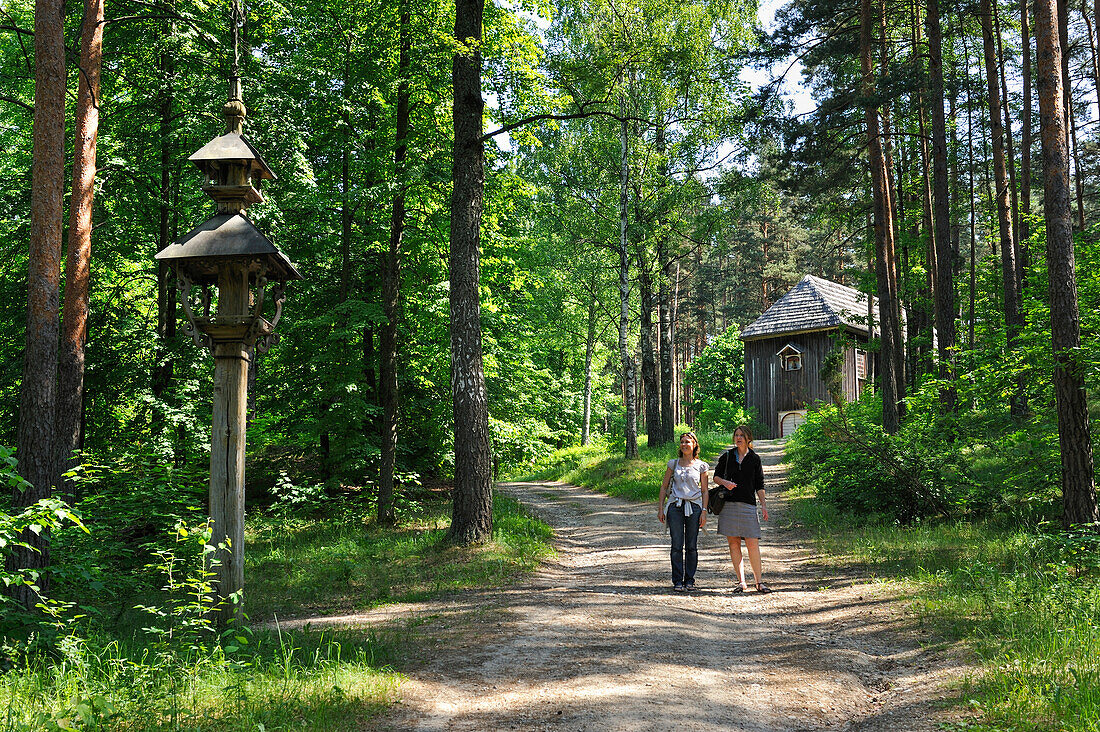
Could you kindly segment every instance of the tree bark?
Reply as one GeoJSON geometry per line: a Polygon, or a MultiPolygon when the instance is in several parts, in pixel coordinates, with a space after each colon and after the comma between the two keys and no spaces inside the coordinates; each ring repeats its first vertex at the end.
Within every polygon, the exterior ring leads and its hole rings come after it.
{"type": "MultiPolygon", "coordinates": [[[[998,69],[991,0],[980,0],[980,20],[982,29],[984,58],[994,174],[996,208],[1001,256],[1003,307],[1008,347],[1011,351],[1016,347],[1022,326],[1022,305],[1017,276],[1016,247],[1013,238],[1013,226],[1005,152],[1005,129],[1002,123],[1001,90],[998,69]]],[[[1014,392],[1009,398],[1011,413],[1016,416],[1023,415],[1023,383],[1018,383],[1014,392]]]]}
{"type": "Polygon", "coordinates": [[[592,367],[594,355],[596,336],[596,301],[593,295],[589,300],[587,318],[587,328],[585,358],[585,374],[583,400],[583,416],[581,440],[582,445],[590,444],[593,380],[592,367]]]}
{"type": "Polygon", "coordinates": [[[1020,235],[1020,218],[1014,147],[1009,100],[1005,70],[1005,59],[999,5],[992,5],[992,19],[996,43],[998,74],[1000,86],[1001,113],[1003,114],[1005,154],[1009,186],[1008,187],[1012,226],[1012,239],[1014,250],[1016,289],[1019,293],[1022,274],[1019,261],[1020,235]]]}
{"type": "MultiPolygon", "coordinates": [[[[1021,273],[1027,269],[1028,247],[1026,243],[1030,236],[1031,190],[1032,105],[1032,75],[1029,0],[1020,0],[1021,30],[1021,69],[1023,78],[1022,86],[1021,131],[1021,170],[1020,193],[1021,222],[1020,226],[1021,246],[1021,273]]],[[[1025,283],[1021,276],[1021,291],[1025,283]]],[[[1100,7],[1100,0],[1096,0],[1098,9],[1100,7]]]]}
{"type": "Polygon", "coordinates": [[[895,433],[901,424],[898,408],[898,385],[896,381],[894,332],[890,322],[891,312],[895,306],[889,281],[889,270],[892,264],[890,245],[890,202],[884,154],[882,148],[877,105],[874,100],[876,95],[872,51],[873,18],[870,0],[861,0],[860,56],[862,71],[861,91],[864,97],[865,114],[873,203],[873,225],[875,244],[875,263],[882,331],[882,366],[881,384],[883,396],[883,427],[889,433],[895,433]]]}
{"type": "Polygon", "coordinates": [[[653,311],[655,302],[652,277],[648,267],[646,246],[639,245],[636,249],[639,276],[640,324],[639,342],[641,361],[642,386],[644,392],[645,426],[648,445],[660,444],[661,423],[660,406],[660,390],[658,380],[655,340],[653,329],[653,311]]]}
{"type": "Polygon", "coordinates": [[[483,102],[481,87],[481,46],[484,0],[456,0],[455,39],[459,45],[452,61],[454,145],[449,266],[450,270],[451,374],[454,411],[455,471],[452,518],[448,539],[454,543],[466,544],[484,541],[492,536],[491,448],[488,425],[488,404],[483,365],[479,293],[479,247],[484,185],[483,102]]]}
{"type": "Polygon", "coordinates": [[[103,0],[87,0],[85,6],[74,140],[73,188],[71,197],[65,295],[58,369],[59,375],[55,432],[55,447],[58,475],[56,484],[63,495],[73,498],[75,484],[61,477],[79,463],[73,457],[83,446],[83,410],[86,332],[89,308],[90,260],[100,96],[104,6],[103,0]]]}
{"type": "Polygon", "coordinates": [[[408,0],[402,0],[400,7],[399,32],[399,50],[394,159],[397,187],[392,205],[389,247],[385,255],[382,277],[382,302],[385,321],[380,330],[381,372],[380,394],[382,410],[380,470],[377,515],[379,523],[392,526],[396,519],[394,505],[396,454],[398,438],[397,420],[399,407],[397,326],[399,321],[401,262],[406,213],[405,202],[405,162],[407,158],[410,111],[410,14],[408,0]]]}
{"type": "Polygon", "coordinates": [[[1080,335],[1066,142],[1067,132],[1064,105],[1062,56],[1056,0],[1035,0],[1035,33],[1037,45],[1038,87],[1044,182],[1044,200],[1052,339],[1055,361],[1054,383],[1057,407],[1061,456],[1064,525],[1095,523],[1098,519],[1091,442],[1083,368],[1076,354],[1080,344],[1080,335]]]}
{"type": "MultiPolygon", "coordinates": [[[[662,216],[662,229],[659,236],[657,252],[658,276],[658,316],[660,367],[660,429],[659,444],[668,444],[673,442],[676,422],[673,410],[673,376],[674,372],[672,320],[670,314],[670,291],[671,267],[669,259],[669,236],[662,216]]],[[[661,161],[658,170],[658,178],[663,184],[669,175],[665,161],[666,137],[663,122],[657,129],[657,146],[661,161]]]]}
{"type": "MultiPolygon", "coordinates": [[[[629,459],[637,457],[638,453],[637,439],[637,410],[635,398],[635,368],[628,342],[630,304],[629,279],[628,195],[629,191],[629,133],[628,122],[624,119],[620,125],[621,160],[620,165],[620,200],[619,204],[620,222],[619,252],[620,256],[619,275],[620,310],[619,329],[619,345],[622,374],[625,415],[625,457],[629,459]]],[[[625,100],[621,100],[620,105],[625,119],[625,100]]]]}
{"type": "MultiPolygon", "coordinates": [[[[66,77],[63,26],[63,3],[58,0],[36,0],[34,17],[35,31],[35,94],[32,163],[31,216],[26,337],[17,434],[18,471],[30,485],[25,491],[14,490],[13,508],[20,509],[50,496],[56,472],[54,445],[59,328],[58,324],[63,212],[66,77]]],[[[43,570],[49,566],[49,532],[39,534],[26,530],[19,539],[30,547],[15,546],[6,562],[9,571],[24,569],[43,570]]],[[[12,589],[14,599],[32,610],[38,597],[28,588],[23,585],[12,589]]],[[[49,591],[49,575],[43,571],[37,582],[43,594],[49,591]]]]}
{"type": "MultiPolygon", "coordinates": [[[[176,149],[173,139],[174,112],[175,60],[171,52],[165,48],[159,55],[159,70],[163,77],[163,86],[158,100],[159,104],[158,134],[160,150],[159,222],[157,248],[158,253],[173,242],[177,233],[177,216],[173,202],[173,172],[178,164],[176,149]]],[[[166,261],[157,261],[157,339],[154,364],[151,370],[151,386],[154,397],[173,407],[178,405],[173,392],[175,362],[170,348],[176,337],[177,317],[177,291],[174,273],[166,261]]],[[[174,464],[181,467],[185,458],[182,434],[185,427],[177,425],[177,438],[174,442],[174,464]]],[[[176,32],[174,20],[166,23],[166,35],[171,38],[176,32]]],[[[163,419],[158,415],[154,424],[154,431],[159,432],[164,428],[163,419]]]]}
{"type": "Polygon", "coordinates": [[[933,281],[934,291],[934,313],[941,378],[944,384],[940,393],[941,400],[946,411],[951,412],[957,410],[957,392],[954,380],[954,350],[956,343],[955,314],[955,297],[950,236],[950,213],[947,148],[942,57],[942,33],[939,0],[928,0],[926,21],[928,25],[931,108],[933,187],[933,219],[936,256],[936,274],[933,281]]]}

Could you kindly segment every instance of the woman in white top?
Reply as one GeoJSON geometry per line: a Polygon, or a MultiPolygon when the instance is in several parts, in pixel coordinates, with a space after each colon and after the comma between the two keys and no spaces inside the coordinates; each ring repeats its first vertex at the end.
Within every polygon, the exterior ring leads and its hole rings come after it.
{"type": "Polygon", "coordinates": [[[698,562],[697,542],[699,530],[706,522],[708,475],[709,466],[698,458],[699,446],[696,436],[690,432],[681,435],[678,458],[669,461],[660,492],[658,506],[658,519],[663,523],[667,522],[671,537],[671,556],[673,591],[692,591],[695,587],[695,574],[698,562]]]}

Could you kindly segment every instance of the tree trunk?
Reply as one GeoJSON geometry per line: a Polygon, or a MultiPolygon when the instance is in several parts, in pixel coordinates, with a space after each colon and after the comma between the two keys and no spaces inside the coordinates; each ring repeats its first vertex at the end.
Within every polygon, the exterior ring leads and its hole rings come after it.
{"type": "MultiPolygon", "coordinates": [[[[1082,0],[1082,15],[1085,21],[1092,63],[1093,79],[1097,94],[1098,113],[1100,113],[1100,56],[1098,56],[1098,43],[1100,39],[1094,33],[1094,23],[1089,14],[1088,0],[1082,0]]],[[[1100,20],[1100,0],[1094,0],[1093,11],[1096,18],[1100,20]]],[[[1095,24],[1096,34],[1100,34],[1100,24],[1095,24]]]]}
{"type": "Polygon", "coordinates": [[[452,521],[448,534],[449,541],[464,544],[484,541],[491,537],[492,523],[491,447],[488,425],[488,405],[483,365],[479,293],[479,247],[484,185],[484,145],[482,141],[484,104],[481,91],[481,43],[484,0],[456,0],[455,37],[459,47],[452,60],[454,141],[450,247],[450,292],[452,391],[454,408],[455,474],[452,521]]]}
{"type": "MultiPolygon", "coordinates": [[[[35,93],[32,163],[31,222],[28,267],[28,299],[26,337],[17,434],[18,473],[31,485],[24,491],[14,490],[12,505],[17,511],[51,495],[56,468],[53,440],[55,430],[60,270],[62,245],[65,133],[65,104],[66,82],[62,3],[58,0],[36,0],[34,17],[35,93]]],[[[49,534],[25,530],[19,539],[29,546],[14,546],[5,563],[9,571],[31,569],[44,570],[49,567],[49,534]]],[[[36,594],[26,586],[12,587],[12,597],[30,611],[38,601],[36,594]]],[[[43,594],[49,591],[49,575],[43,571],[37,583],[43,594]]]]}
{"type": "Polygon", "coordinates": [[[591,435],[591,416],[593,381],[592,368],[596,337],[596,300],[593,295],[589,300],[587,319],[587,327],[585,361],[585,375],[583,399],[583,416],[581,440],[581,445],[589,445],[591,435]]]}
{"type": "MultiPolygon", "coordinates": [[[[174,242],[177,231],[176,213],[172,198],[174,192],[172,174],[178,164],[175,145],[173,141],[174,107],[175,60],[171,52],[166,49],[160,53],[159,70],[164,79],[163,90],[159,99],[158,133],[160,150],[159,226],[158,230],[157,253],[174,242]]],[[[166,401],[171,408],[179,405],[172,391],[174,380],[174,360],[169,347],[176,340],[177,292],[174,273],[166,261],[157,261],[157,339],[154,364],[151,370],[152,393],[157,400],[166,401]]],[[[178,439],[174,440],[174,462],[178,467],[184,463],[184,441],[181,436],[185,426],[180,425],[176,427],[178,439]]],[[[173,37],[176,31],[174,21],[167,21],[166,36],[173,37]]],[[[153,430],[159,433],[163,426],[163,419],[158,414],[153,430]]]]}
{"type": "MultiPolygon", "coordinates": [[[[671,264],[669,260],[669,236],[663,216],[657,251],[658,279],[658,316],[660,367],[660,429],[659,444],[673,443],[676,421],[673,409],[673,376],[674,372],[672,319],[670,313],[670,294],[671,264]]],[[[663,184],[668,175],[667,165],[665,161],[666,147],[665,129],[663,123],[657,127],[657,146],[661,161],[658,171],[658,176],[663,184]]]]}
{"type": "Polygon", "coordinates": [[[1008,188],[1012,226],[1013,257],[1015,265],[1016,291],[1020,292],[1020,281],[1022,277],[1019,258],[1020,238],[1020,216],[1017,186],[1016,167],[1007,82],[1005,71],[1005,58],[1000,18],[1000,10],[998,5],[992,5],[994,35],[997,46],[997,61],[999,72],[1001,110],[1004,126],[1005,154],[1009,184],[1008,188]]]}
{"type": "Polygon", "coordinates": [[[898,407],[893,330],[890,326],[890,311],[895,307],[889,282],[889,269],[892,265],[890,247],[890,202],[885,162],[882,148],[877,104],[873,100],[876,95],[872,54],[872,33],[873,23],[871,0],[861,0],[860,54],[862,71],[861,91],[865,99],[865,121],[867,130],[869,162],[873,197],[873,224],[875,243],[876,274],[879,297],[880,317],[882,321],[882,359],[883,427],[889,433],[895,433],[901,424],[898,407]]]}
{"type": "MultiPolygon", "coordinates": [[[[899,419],[904,416],[906,407],[905,398],[907,388],[905,339],[901,323],[902,301],[899,283],[899,260],[898,241],[900,237],[896,188],[893,173],[893,139],[891,125],[891,108],[889,104],[881,111],[883,143],[883,166],[886,186],[888,222],[888,283],[891,289],[891,300],[893,304],[890,315],[893,341],[893,358],[892,367],[895,372],[896,396],[899,419]]],[[[883,77],[888,76],[887,13],[886,0],[879,0],[880,21],[880,72],[883,77]]]]}
{"type": "MultiPolygon", "coordinates": [[[[1027,241],[1030,236],[1030,224],[1028,218],[1031,212],[1031,157],[1032,135],[1032,75],[1029,0],[1020,0],[1021,30],[1021,39],[1022,53],[1021,58],[1022,86],[1021,133],[1021,169],[1020,192],[1021,223],[1020,227],[1021,245],[1021,272],[1027,271],[1028,249],[1027,241]]],[[[1021,291],[1025,280],[1021,277],[1021,291]]],[[[1099,9],[1100,0],[1096,0],[1099,9]]]]}
{"type": "Polygon", "coordinates": [[[678,326],[678,313],[680,290],[680,265],[678,260],[675,265],[670,312],[670,327],[672,359],[672,381],[673,387],[672,426],[673,432],[679,423],[683,421],[682,402],[682,379],[683,369],[676,358],[678,326]]]}
{"type": "Polygon", "coordinates": [[[1071,158],[1069,130],[1073,127],[1070,118],[1072,103],[1072,80],[1070,76],[1069,62],[1068,9],[1068,0],[1057,0],[1057,10],[1060,47],[1062,49],[1061,64],[1063,100],[1064,128],[1067,132],[1064,141],[1067,162],[1071,158]]]}
{"type": "MultiPolygon", "coordinates": [[[[934,317],[934,294],[936,290],[937,267],[935,234],[933,213],[932,164],[926,118],[927,101],[923,89],[919,89],[917,99],[918,124],[920,132],[920,150],[922,179],[921,196],[923,228],[926,236],[925,258],[927,263],[925,281],[919,293],[919,304],[911,310],[908,323],[911,333],[919,337],[909,340],[918,344],[913,355],[914,377],[930,368],[932,336],[934,317]]],[[[919,25],[914,22],[912,48],[915,57],[921,53],[919,25]]],[[[915,17],[920,10],[915,2],[913,12],[915,17]]],[[[915,222],[913,228],[918,229],[915,222]]]]}
{"type": "MultiPolygon", "coordinates": [[[[636,458],[638,454],[637,438],[637,411],[635,399],[635,367],[628,343],[630,302],[629,283],[628,197],[629,189],[629,132],[628,123],[624,119],[620,126],[621,159],[620,170],[620,226],[619,249],[620,258],[619,275],[620,308],[619,331],[619,346],[621,363],[625,412],[625,458],[636,458]]],[[[626,103],[624,99],[619,102],[625,118],[626,103]]]]}
{"type": "Polygon", "coordinates": [[[941,378],[944,385],[941,389],[940,395],[945,411],[950,412],[957,410],[957,393],[954,381],[954,350],[956,342],[955,317],[955,296],[950,237],[950,208],[948,182],[948,157],[944,108],[944,91],[942,57],[942,33],[939,0],[927,0],[927,17],[929,46],[930,100],[932,134],[933,202],[933,220],[936,257],[936,274],[934,278],[934,313],[941,378]]]}
{"type": "MultiPolygon", "coordinates": [[[[1100,0],[1093,0],[1093,25],[1095,29],[1096,37],[1096,46],[1100,46],[1100,0]]],[[[1100,114],[1100,48],[1094,52],[1095,76],[1097,91],[1098,114],[1100,114]]],[[[1084,0],[1084,11],[1087,15],[1087,0],[1084,0]]],[[[1021,0],[1022,5],[1026,5],[1027,0],[1021,0]]]]}
{"type": "MultiPolygon", "coordinates": [[[[965,77],[967,128],[968,184],[969,245],[968,308],[967,312],[968,336],[967,344],[970,349],[975,348],[976,292],[976,270],[977,248],[976,215],[975,201],[976,191],[974,176],[975,162],[973,133],[974,129],[973,114],[973,98],[970,85],[970,75],[968,72],[965,77]]],[[[969,68],[969,50],[964,39],[965,65],[969,68]]]]}
{"type": "Polygon", "coordinates": [[[646,246],[639,245],[636,250],[638,263],[640,298],[640,328],[639,341],[641,361],[642,383],[644,392],[645,426],[648,445],[660,444],[661,421],[660,408],[660,396],[655,349],[656,341],[653,331],[653,321],[654,297],[652,277],[648,267],[646,246]]]}
{"type": "Polygon", "coordinates": [[[1082,232],[1086,227],[1083,199],[1083,176],[1078,147],[1075,114],[1072,104],[1068,107],[1069,115],[1069,125],[1072,155],[1074,166],[1074,173],[1073,177],[1076,195],[1076,206],[1078,218],[1078,227],[1082,232]]]}
{"type": "MultiPolygon", "coordinates": [[[[378,372],[376,368],[376,363],[379,357],[375,345],[375,329],[369,326],[362,327],[361,338],[361,350],[363,362],[362,372],[367,392],[368,400],[380,405],[380,387],[378,383],[378,372]]],[[[372,420],[368,418],[364,422],[364,427],[368,428],[372,420]]],[[[380,265],[385,266],[384,258],[380,258],[380,265]]],[[[371,292],[368,288],[366,297],[370,297],[371,292]]]]}
{"type": "Polygon", "coordinates": [[[63,495],[73,498],[74,483],[61,477],[79,463],[72,456],[82,448],[85,349],[89,301],[91,239],[100,97],[99,93],[102,53],[104,0],[87,0],[82,31],[82,43],[74,141],[73,188],[71,199],[65,295],[58,371],[59,375],[55,432],[55,447],[58,475],[56,484],[63,495]]]}
{"type": "MultiPolygon", "coordinates": [[[[704,352],[707,342],[707,325],[708,321],[707,314],[707,302],[700,290],[697,276],[695,284],[695,302],[696,328],[694,345],[691,355],[691,360],[697,358],[704,352]]],[[[703,272],[702,253],[702,247],[697,245],[694,249],[694,272],[699,273],[703,272]]],[[[688,423],[691,429],[695,429],[697,414],[692,407],[688,423]]],[[[689,401],[694,401],[694,393],[692,389],[689,401]]]]}
{"type": "MultiPolygon", "coordinates": [[[[671,315],[671,296],[669,262],[663,261],[658,290],[661,392],[661,443],[666,444],[673,442],[676,422],[676,416],[674,410],[674,346],[673,321],[671,315]]],[[[667,241],[665,254],[667,257],[667,241]]]]}
{"type": "Polygon", "coordinates": [[[399,404],[398,371],[398,333],[402,243],[405,226],[405,163],[408,147],[410,95],[410,16],[408,0],[402,0],[400,7],[399,51],[394,168],[397,185],[392,207],[389,246],[384,258],[382,278],[382,302],[385,321],[380,330],[381,372],[380,394],[382,410],[380,470],[377,510],[377,518],[380,524],[392,525],[396,519],[394,505],[396,454],[398,438],[397,425],[399,404]]]}
{"type": "MultiPolygon", "coordinates": [[[[1017,275],[1016,248],[1013,238],[1013,225],[1009,194],[1010,184],[1007,173],[1000,93],[1000,82],[998,74],[997,53],[993,31],[991,0],[980,0],[980,10],[987,91],[996,197],[996,208],[1001,256],[1003,304],[1008,349],[1015,350],[1022,325],[1022,306],[1017,275]]],[[[1023,415],[1023,383],[1018,383],[1014,392],[1009,398],[1012,415],[1019,416],[1023,415]]]]}
{"type": "Polygon", "coordinates": [[[1038,83],[1044,182],[1044,199],[1052,338],[1055,361],[1054,379],[1061,453],[1064,525],[1095,523],[1098,519],[1090,430],[1082,364],[1076,354],[1080,344],[1079,320],[1066,143],[1067,133],[1063,91],[1062,52],[1059,36],[1056,0],[1035,0],[1035,33],[1037,45],[1038,83]]]}
{"type": "MultiPolygon", "coordinates": [[[[351,196],[351,148],[353,134],[351,121],[350,102],[352,91],[351,73],[352,55],[352,37],[349,32],[345,37],[343,70],[341,88],[342,105],[341,118],[341,218],[340,251],[341,260],[339,290],[339,302],[342,304],[347,302],[351,285],[351,254],[353,211],[351,196]]],[[[341,319],[341,325],[346,326],[346,313],[341,319]]]]}

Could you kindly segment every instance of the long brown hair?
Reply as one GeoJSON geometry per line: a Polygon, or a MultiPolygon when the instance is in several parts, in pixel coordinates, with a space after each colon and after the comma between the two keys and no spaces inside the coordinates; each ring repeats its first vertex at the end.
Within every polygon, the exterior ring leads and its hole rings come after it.
{"type": "Polygon", "coordinates": [[[734,436],[737,431],[741,431],[745,437],[749,448],[753,447],[752,446],[753,440],[753,436],[750,426],[742,424],[737,426],[734,431],[734,436]]]}
{"type": "MultiPolygon", "coordinates": [[[[693,459],[698,457],[699,451],[700,449],[698,440],[696,436],[693,432],[686,432],[680,435],[680,442],[686,436],[691,438],[694,445],[692,456],[693,459]]],[[[682,455],[682,448],[678,447],[677,458],[679,459],[682,455]]]]}

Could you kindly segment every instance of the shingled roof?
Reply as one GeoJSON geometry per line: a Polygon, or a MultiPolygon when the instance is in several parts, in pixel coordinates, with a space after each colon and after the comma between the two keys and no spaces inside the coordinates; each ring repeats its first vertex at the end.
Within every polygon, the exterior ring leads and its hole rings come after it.
{"type": "MultiPolygon", "coordinates": [[[[741,333],[742,339],[760,338],[841,327],[866,334],[867,295],[851,288],[807,274],[799,283],[775,303],[741,333]]],[[[876,298],[874,314],[877,322],[878,310],[876,298]]]]}

